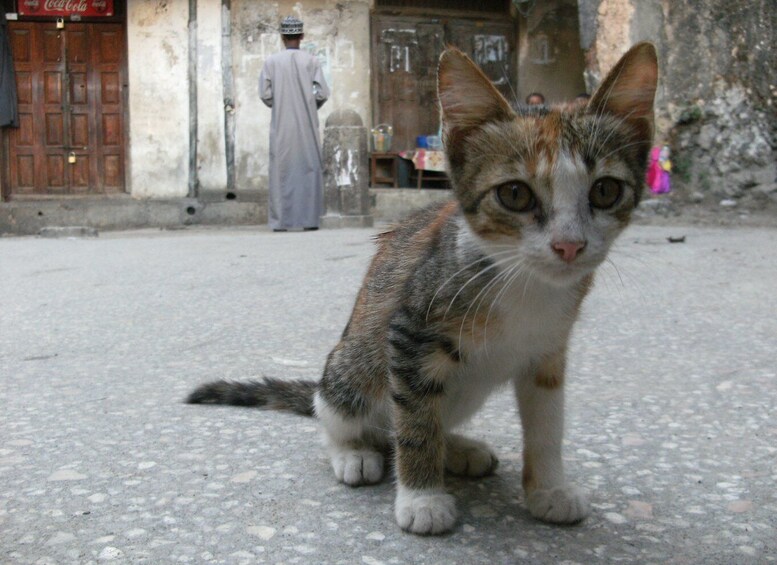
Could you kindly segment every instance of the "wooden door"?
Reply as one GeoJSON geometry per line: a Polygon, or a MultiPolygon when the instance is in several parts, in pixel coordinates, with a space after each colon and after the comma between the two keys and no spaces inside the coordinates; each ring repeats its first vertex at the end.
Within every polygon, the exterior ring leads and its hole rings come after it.
{"type": "Polygon", "coordinates": [[[444,48],[444,29],[442,23],[411,17],[377,17],[373,22],[373,64],[374,78],[373,112],[375,123],[387,123],[393,127],[392,152],[414,148],[416,136],[436,134],[439,128],[436,88],[436,73],[437,61],[444,48]]]}
{"type": "Polygon", "coordinates": [[[435,135],[439,129],[439,112],[436,91],[436,73],[439,57],[446,45],[454,45],[469,55],[478,63],[500,91],[510,100],[514,99],[515,71],[513,61],[515,50],[515,27],[511,21],[484,21],[455,18],[440,19],[436,18],[375,14],[372,24],[373,114],[374,124],[389,123],[395,131],[391,150],[398,151],[415,148],[417,135],[435,135]]]}
{"type": "Polygon", "coordinates": [[[124,123],[125,45],[123,25],[115,23],[66,23],[64,29],[57,29],[55,23],[9,22],[9,33],[16,75],[19,117],[19,128],[9,130],[7,141],[8,147],[7,177],[11,196],[35,195],[110,194],[124,192],[124,123]]]}

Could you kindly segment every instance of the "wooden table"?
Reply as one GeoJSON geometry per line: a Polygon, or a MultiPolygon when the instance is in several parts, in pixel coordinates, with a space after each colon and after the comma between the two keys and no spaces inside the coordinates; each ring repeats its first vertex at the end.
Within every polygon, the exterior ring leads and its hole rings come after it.
{"type": "Polygon", "coordinates": [[[423,149],[417,149],[413,151],[404,151],[399,153],[399,156],[412,161],[414,168],[417,181],[417,188],[421,189],[424,181],[433,181],[437,183],[443,183],[446,189],[450,183],[446,173],[444,153],[442,151],[423,149]]]}
{"type": "Polygon", "coordinates": [[[398,188],[398,153],[394,152],[371,152],[370,177],[370,186],[373,187],[377,184],[390,184],[393,188],[398,188]]]}

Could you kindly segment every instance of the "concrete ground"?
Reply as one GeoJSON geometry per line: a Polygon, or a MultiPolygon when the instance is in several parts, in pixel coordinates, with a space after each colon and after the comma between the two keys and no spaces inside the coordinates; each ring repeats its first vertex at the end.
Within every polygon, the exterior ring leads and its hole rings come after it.
{"type": "Polygon", "coordinates": [[[520,487],[520,429],[510,393],[496,394],[465,431],[492,444],[502,461],[496,475],[481,481],[449,480],[462,515],[452,535],[423,539],[401,532],[393,520],[391,479],[376,487],[353,489],[337,484],[327,462],[315,420],[256,409],[184,405],[182,399],[195,385],[218,377],[240,379],[262,375],[316,378],[344,325],[372,250],[371,229],[275,234],[261,229],[116,232],[89,239],[0,238],[0,563],[363,563],[640,563],[767,563],[777,561],[777,258],[777,230],[634,226],[623,236],[587,300],[570,349],[566,457],[569,477],[591,491],[594,514],[578,527],[553,527],[529,518],[520,487]],[[685,236],[684,243],[668,243],[667,237],[685,236]]]}

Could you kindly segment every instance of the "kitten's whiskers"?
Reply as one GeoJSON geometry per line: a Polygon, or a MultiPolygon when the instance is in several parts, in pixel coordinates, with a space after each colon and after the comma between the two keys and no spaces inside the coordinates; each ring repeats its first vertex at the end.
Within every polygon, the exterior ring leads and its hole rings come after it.
{"type": "Polygon", "coordinates": [[[459,289],[453,297],[447,307],[443,315],[443,320],[445,319],[451,308],[458,297],[465,288],[477,278],[489,271],[493,269],[498,267],[503,264],[510,261],[511,257],[497,261],[496,261],[487,267],[479,271],[474,275],[463,285],[459,289]]]}
{"type": "MultiPolygon", "coordinates": [[[[465,313],[460,330],[460,341],[464,324],[472,306],[477,305],[473,314],[471,328],[473,337],[475,334],[475,326],[479,309],[489,292],[501,282],[505,279],[509,278],[513,270],[521,266],[522,262],[520,257],[517,253],[515,258],[520,260],[500,273],[489,282],[475,297],[465,313]]],[[[484,324],[483,343],[487,350],[487,336],[488,316],[484,324]]]]}
{"type": "Polygon", "coordinates": [[[504,246],[509,248],[507,249],[493,253],[488,255],[484,255],[466,265],[454,273],[443,282],[438,288],[430,301],[426,314],[426,321],[428,322],[430,312],[433,304],[441,290],[453,279],[458,275],[480,262],[487,261],[492,257],[506,254],[510,252],[514,251],[514,246],[504,246]]]}
{"type": "MultiPolygon", "coordinates": [[[[489,306],[484,327],[484,340],[487,340],[487,332],[492,310],[497,303],[498,305],[502,298],[513,283],[523,272],[528,271],[525,259],[522,259],[510,268],[507,273],[507,281],[503,284],[501,289],[499,290],[489,306]]],[[[488,346],[486,342],[486,353],[488,356],[488,346]]],[[[477,309],[475,314],[477,316],[477,309]]]]}

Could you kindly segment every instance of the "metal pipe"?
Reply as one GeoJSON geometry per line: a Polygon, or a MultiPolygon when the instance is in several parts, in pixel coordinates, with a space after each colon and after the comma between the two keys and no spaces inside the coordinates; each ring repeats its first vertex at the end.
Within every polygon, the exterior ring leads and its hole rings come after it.
{"type": "Polygon", "coordinates": [[[235,189],[235,103],[231,45],[231,0],[222,0],[222,82],[224,102],[225,146],[226,173],[227,179],[227,192],[234,193],[235,189]]]}
{"type": "Polygon", "coordinates": [[[197,42],[197,0],[189,0],[188,43],[188,67],[189,89],[189,163],[188,196],[195,199],[198,195],[199,189],[198,166],[198,103],[197,42]]]}

